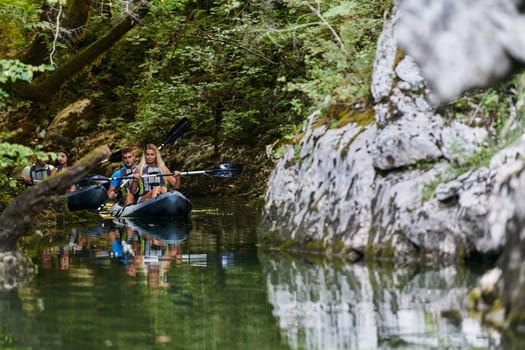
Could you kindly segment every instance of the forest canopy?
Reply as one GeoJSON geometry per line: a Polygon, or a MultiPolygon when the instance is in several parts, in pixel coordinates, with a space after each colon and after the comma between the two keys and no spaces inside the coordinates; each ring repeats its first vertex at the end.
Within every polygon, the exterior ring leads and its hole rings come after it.
{"type": "Polygon", "coordinates": [[[303,1],[162,1],[52,0],[6,0],[0,6],[0,68],[0,86],[1,122],[11,134],[2,136],[4,142],[29,146],[63,147],[76,150],[79,155],[86,151],[81,148],[98,146],[85,141],[112,129],[106,139],[113,148],[131,142],[138,144],[158,138],[159,131],[169,128],[174,121],[185,116],[192,120],[192,139],[202,149],[213,148],[210,157],[218,158],[229,149],[254,149],[263,154],[266,146],[286,143],[293,138],[309,113],[319,108],[347,112],[368,108],[370,101],[370,79],[376,44],[388,2],[355,0],[303,1]],[[44,134],[59,112],[81,99],[88,99],[91,113],[79,114],[84,124],[74,129],[77,134],[53,139],[44,134]]]}

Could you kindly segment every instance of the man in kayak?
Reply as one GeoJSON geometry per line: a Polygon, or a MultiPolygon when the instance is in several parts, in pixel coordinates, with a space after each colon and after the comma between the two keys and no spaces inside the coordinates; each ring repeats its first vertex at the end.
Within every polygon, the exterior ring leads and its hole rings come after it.
{"type": "Polygon", "coordinates": [[[36,183],[40,182],[47,177],[56,173],[56,170],[54,166],[50,164],[48,164],[47,159],[35,157],[34,163],[30,166],[26,166],[21,172],[20,179],[24,184],[28,185],[32,185],[36,183]]]}
{"type": "Polygon", "coordinates": [[[168,183],[175,189],[180,188],[181,180],[180,172],[177,171],[172,173],[165,164],[156,146],[152,144],[147,144],[145,148],[139,163],[133,174],[133,179],[131,187],[131,192],[135,194],[138,189],[138,198],[137,203],[141,203],[149,199],[154,198],[160,194],[167,192],[166,184],[168,183]]]}
{"type": "Polygon", "coordinates": [[[114,172],[111,177],[116,179],[111,180],[107,193],[109,199],[118,198],[120,204],[128,205],[129,204],[133,204],[134,200],[133,192],[130,192],[131,183],[130,179],[126,179],[122,180],[121,177],[128,177],[132,175],[137,166],[135,159],[135,154],[132,148],[126,148],[122,150],[122,158],[123,164],[120,169],[114,172]],[[119,191],[117,194],[117,189],[119,191]]]}

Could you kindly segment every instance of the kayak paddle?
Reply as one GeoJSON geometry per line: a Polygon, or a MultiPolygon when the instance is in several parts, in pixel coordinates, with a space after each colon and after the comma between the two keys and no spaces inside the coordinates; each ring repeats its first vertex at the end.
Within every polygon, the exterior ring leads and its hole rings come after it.
{"type": "MultiPolygon", "coordinates": [[[[158,148],[160,150],[167,145],[172,144],[186,132],[190,130],[191,123],[187,117],[184,117],[178,121],[171,129],[168,134],[168,135],[158,148]]],[[[101,162],[105,162],[116,163],[122,161],[122,150],[118,150],[110,155],[107,159],[101,162]]]]}
{"type": "MultiPolygon", "coordinates": [[[[204,174],[209,175],[214,177],[231,178],[240,175],[243,170],[242,164],[230,163],[224,163],[211,168],[212,169],[191,171],[180,172],[180,176],[193,175],[204,174]]],[[[142,178],[155,177],[173,176],[175,173],[168,173],[166,174],[159,174],[143,175],[142,178]]],[[[133,179],[133,176],[127,176],[123,177],[116,177],[106,178],[106,181],[118,180],[127,179],[133,179]]]]}
{"type": "Polygon", "coordinates": [[[181,176],[189,175],[206,174],[215,177],[219,177],[228,178],[235,177],[241,174],[243,168],[242,164],[228,163],[224,163],[207,170],[201,170],[181,172],[181,176]]]}
{"type": "MultiPolygon", "coordinates": [[[[158,148],[159,152],[165,145],[172,144],[186,132],[190,130],[190,122],[187,117],[183,117],[172,127],[164,141],[158,148]]],[[[122,150],[113,153],[106,161],[113,163],[120,162],[122,159],[122,150]]],[[[106,178],[100,175],[96,175],[87,179],[92,181],[98,183],[105,181],[112,180],[112,178],[106,178]]],[[[99,207],[97,211],[100,211],[105,205],[109,199],[108,197],[99,207]]],[[[115,190],[116,191],[128,181],[121,181],[118,186],[115,190]]],[[[121,179],[119,178],[113,178],[116,179],[121,179]]]]}
{"type": "Polygon", "coordinates": [[[164,142],[162,142],[158,148],[159,152],[165,145],[169,144],[172,144],[186,132],[190,130],[191,125],[189,119],[185,117],[183,117],[169,132],[167,137],[164,142]]]}

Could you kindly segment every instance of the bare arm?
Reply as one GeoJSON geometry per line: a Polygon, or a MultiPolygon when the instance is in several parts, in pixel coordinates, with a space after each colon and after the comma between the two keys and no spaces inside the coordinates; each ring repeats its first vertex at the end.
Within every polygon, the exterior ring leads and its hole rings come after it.
{"type": "MultiPolygon", "coordinates": [[[[180,172],[176,171],[174,171],[172,176],[166,176],[167,180],[174,189],[179,189],[181,185],[181,177],[180,172]]],[[[164,173],[168,174],[172,172],[166,167],[164,170],[164,173]]]]}
{"type": "Polygon", "coordinates": [[[130,187],[131,193],[135,193],[137,190],[139,186],[139,181],[141,180],[140,171],[139,167],[137,167],[134,172],[133,175],[133,179],[130,187]]]}
{"type": "Polygon", "coordinates": [[[109,199],[114,199],[115,197],[115,191],[116,187],[114,186],[110,186],[108,189],[107,194],[109,199]]]}

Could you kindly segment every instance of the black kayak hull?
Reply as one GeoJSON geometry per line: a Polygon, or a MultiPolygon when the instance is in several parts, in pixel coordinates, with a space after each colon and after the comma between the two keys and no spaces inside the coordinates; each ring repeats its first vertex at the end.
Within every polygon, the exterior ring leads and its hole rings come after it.
{"type": "Polygon", "coordinates": [[[192,209],[192,205],[188,198],[187,198],[180,192],[173,190],[157,196],[142,203],[127,206],[123,206],[117,203],[113,205],[110,211],[110,215],[114,217],[130,217],[154,219],[159,219],[163,218],[167,219],[172,218],[186,218],[190,213],[192,209]]]}
{"type": "Polygon", "coordinates": [[[70,193],[66,193],[65,196],[67,200],[68,209],[72,211],[79,210],[96,210],[108,200],[107,191],[104,185],[98,184],[94,184],[82,188],[70,193]]]}

